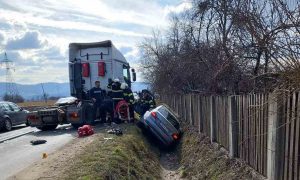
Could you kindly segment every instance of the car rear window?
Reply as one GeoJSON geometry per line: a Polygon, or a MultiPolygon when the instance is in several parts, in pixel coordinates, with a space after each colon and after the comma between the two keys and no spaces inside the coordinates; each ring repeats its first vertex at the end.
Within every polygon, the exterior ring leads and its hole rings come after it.
{"type": "Polygon", "coordinates": [[[176,118],[167,108],[163,106],[164,107],[159,108],[158,110],[165,118],[166,116],[166,118],[178,131],[179,127],[179,123],[176,118]]]}

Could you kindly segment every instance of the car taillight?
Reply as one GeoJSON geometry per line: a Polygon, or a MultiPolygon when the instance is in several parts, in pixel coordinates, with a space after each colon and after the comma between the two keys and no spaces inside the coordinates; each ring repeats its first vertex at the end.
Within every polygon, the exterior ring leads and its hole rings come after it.
{"type": "Polygon", "coordinates": [[[72,112],[72,114],[71,112],[69,116],[72,118],[78,118],[78,113],[74,112],[72,112]]]}
{"type": "Polygon", "coordinates": [[[174,140],[178,140],[179,139],[179,135],[177,133],[173,133],[175,134],[172,134],[172,136],[174,140]]]}
{"type": "Polygon", "coordinates": [[[89,63],[82,63],[82,76],[85,77],[89,77],[90,72],[90,68],[89,63]]]}
{"type": "Polygon", "coordinates": [[[157,115],[156,112],[151,112],[152,118],[153,116],[156,120],[157,119],[157,115]]]}
{"type": "Polygon", "coordinates": [[[105,76],[105,63],[103,62],[98,62],[98,76],[105,76]]]}

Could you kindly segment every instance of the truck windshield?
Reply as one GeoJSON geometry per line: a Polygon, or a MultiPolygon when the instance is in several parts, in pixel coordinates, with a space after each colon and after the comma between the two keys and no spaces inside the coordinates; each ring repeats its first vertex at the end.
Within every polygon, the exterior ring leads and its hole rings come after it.
{"type": "Polygon", "coordinates": [[[123,68],[123,74],[125,82],[128,84],[130,83],[130,73],[129,66],[124,65],[123,68]]]}

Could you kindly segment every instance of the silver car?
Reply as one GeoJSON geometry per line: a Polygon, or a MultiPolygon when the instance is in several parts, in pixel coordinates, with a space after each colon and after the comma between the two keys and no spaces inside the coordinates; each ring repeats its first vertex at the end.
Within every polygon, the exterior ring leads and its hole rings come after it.
{"type": "Polygon", "coordinates": [[[163,145],[168,146],[169,146],[179,141],[181,134],[180,125],[177,116],[166,105],[161,105],[157,107],[156,108],[146,112],[140,120],[140,124],[142,124],[143,128],[144,128],[150,131],[163,145]]]}

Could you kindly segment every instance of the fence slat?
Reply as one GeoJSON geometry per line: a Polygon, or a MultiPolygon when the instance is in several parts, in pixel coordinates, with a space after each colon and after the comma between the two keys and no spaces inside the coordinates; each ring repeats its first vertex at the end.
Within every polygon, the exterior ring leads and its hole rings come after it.
{"type": "Polygon", "coordinates": [[[289,149],[289,143],[290,127],[290,122],[289,124],[291,114],[290,111],[291,113],[290,101],[291,103],[290,98],[290,93],[288,96],[287,103],[287,107],[286,111],[287,113],[285,121],[286,124],[285,125],[286,132],[285,136],[284,140],[285,138],[285,151],[284,158],[285,156],[284,165],[284,179],[287,180],[289,175],[288,169],[289,161],[289,153],[288,155],[289,149]]]}
{"type": "Polygon", "coordinates": [[[198,132],[210,137],[212,142],[216,141],[230,151],[230,157],[239,157],[245,161],[256,170],[269,178],[280,179],[300,179],[300,95],[298,91],[290,94],[281,95],[280,97],[273,94],[255,94],[232,96],[203,96],[195,94],[181,95],[177,94],[169,95],[161,95],[160,100],[168,104],[180,116],[182,120],[197,128],[198,132]],[[273,107],[269,102],[277,102],[276,107],[273,107]],[[271,115],[271,111],[276,111],[277,115],[271,115]]]}
{"type": "Polygon", "coordinates": [[[295,143],[294,163],[294,170],[293,168],[294,175],[294,179],[300,179],[299,175],[300,175],[298,168],[299,168],[299,143],[300,125],[300,115],[299,111],[300,106],[299,93],[296,94],[295,105],[295,109],[296,107],[295,114],[295,143]]]}

